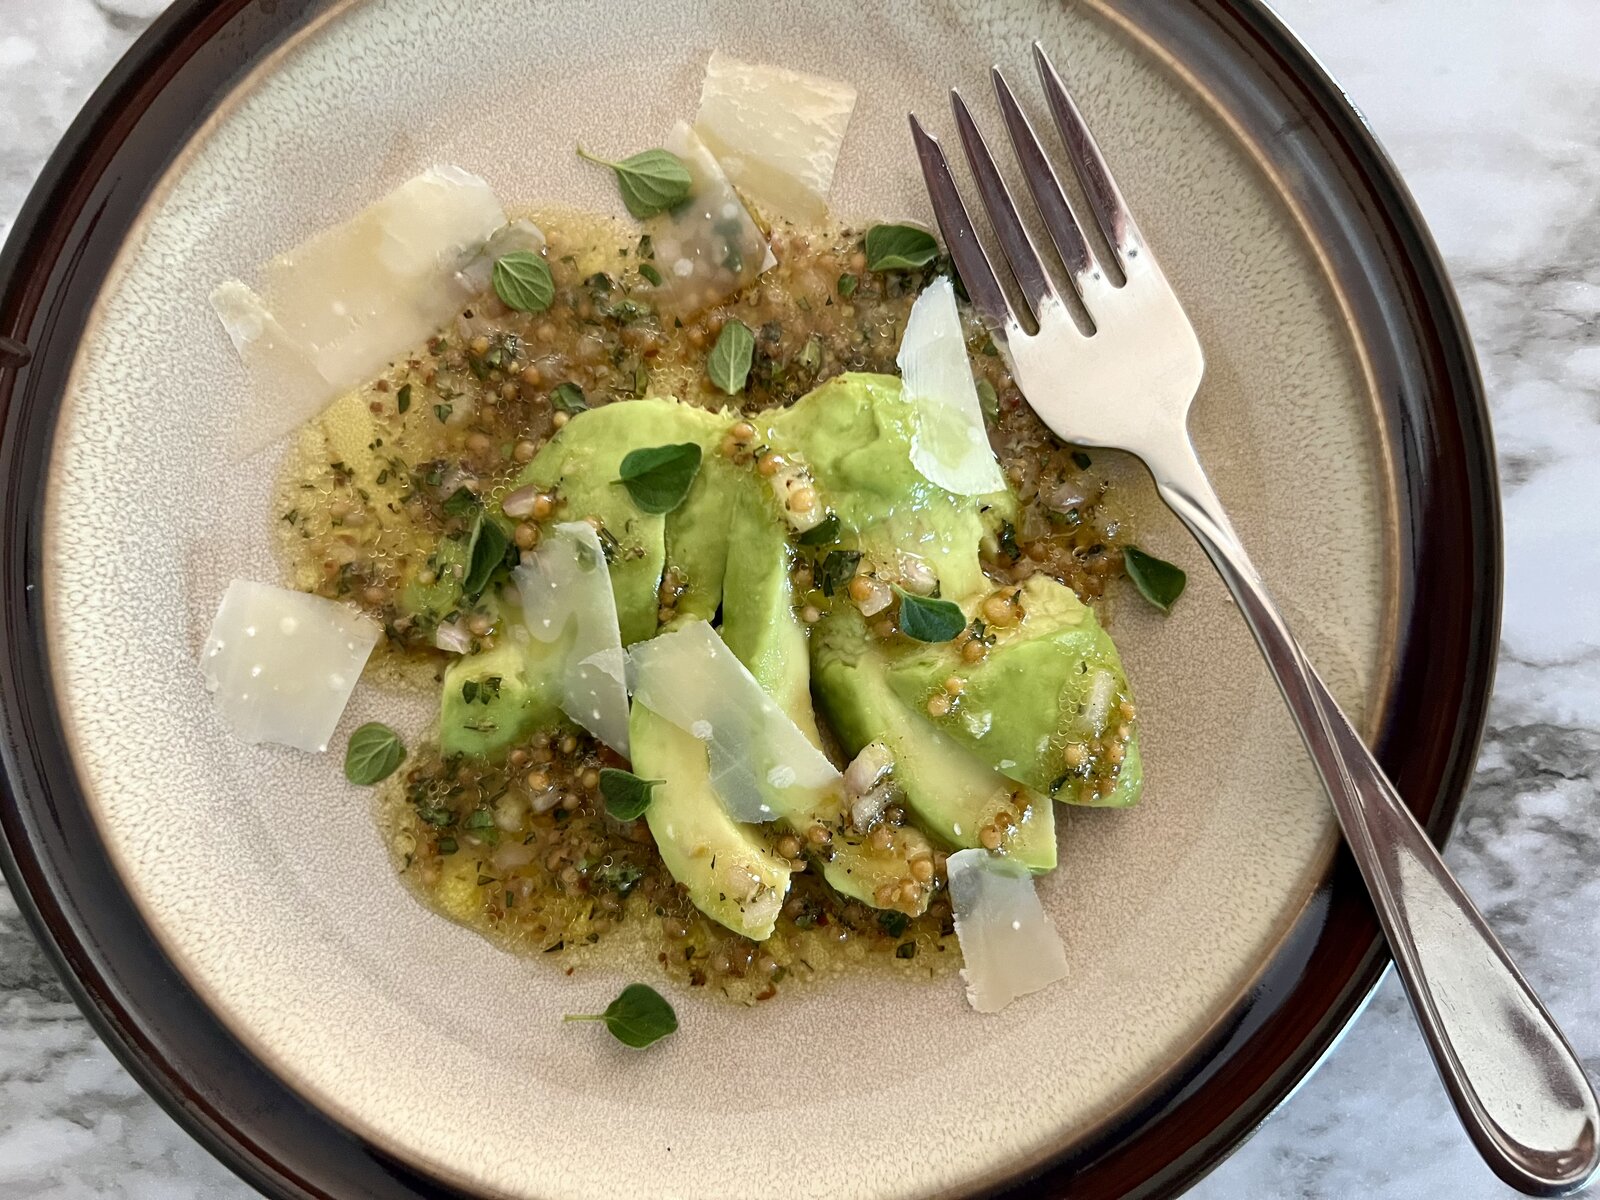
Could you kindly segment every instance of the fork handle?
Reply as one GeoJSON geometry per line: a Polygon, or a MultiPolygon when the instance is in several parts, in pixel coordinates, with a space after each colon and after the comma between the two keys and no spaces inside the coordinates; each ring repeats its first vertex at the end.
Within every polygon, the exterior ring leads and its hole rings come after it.
{"type": "Polygon", "coordinates": [[[1600,1105],[1582,1067],[1565,1039],[1311,666],[1246,554],[1191,447],[1178,463],[1148,458],[1162,496],[1200,543],[1235,598],[1273,674],[1326,789],[1373,901],[1425,1040],[1460,1120],[1488,1165],[1509,1185],[1535,1196],[1565,1196],[1588,1184],[1600,1165],[1600,1105]]]}

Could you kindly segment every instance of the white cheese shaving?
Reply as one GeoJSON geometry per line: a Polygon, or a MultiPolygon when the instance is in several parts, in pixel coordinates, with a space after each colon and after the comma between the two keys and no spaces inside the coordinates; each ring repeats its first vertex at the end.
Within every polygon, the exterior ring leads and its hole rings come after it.
{"type": "Polygon", "coordinates": [[[533,637],[546,644],[568,639],[562,666],[562,709],[566,715],[620,754],[628,756],[628,702],[624,672],[625,663],[612,588],[603,549],[595,529],[585,521],[556,524],[533,552],[524,554],[513,575],[523,606],[525,623],[533,637]]]}
{"type": "Polygon", "coordinates": [[[745,62],[714,51],[707,64],[695,129],[735,185],[769,221],[783,219],[798,223],[820,221],[827,213],[827,199],[842,142],[856,99],[856,90],[845,83],[776,66],[745,62]]]}
{"type": "Polygon", "coordinates": [[[981,849],[965,849],[948,857],[947,875],[954,916],[954,925],[965,963],[962,973],[966,981],[968,1002],[979,1012],[998,1012],[1013,1000],[1066,977],[1068,967],[1062,940],[1040,905],[1031,875],[1023,865],[981,849]]]}
{"type": "Polygon", "coordinates": [[[911,309],[897,359],[905,392],[916,406],[916,427],[913,433],[911,453],[913,464],[928,480],[959,495],[984,495],[1004,490],[1005,482],[988,439],[952,286],[948,277],[939,277],[922,292],[911,309]]]}
{"type": "Polygon", "coordinates": [[[226,591],[202,651],[201,663],[206,685],[222,718],[240,739],[250,743],[273,742],[313,752],[325,752],[368,657],[383,631],[373,620],[336,601],[263,583],[235,579],[226,591]]]}
{"type": "Polygon", "coordinates": [[[757,823],[772,820],[788,811],[782,794],[792,788],[811,790],[841,783],[839,772],[784,712],[706,621],[690,621],[677,630],[634,645],[627,654],[635,701],[707,744],[711,785],[734,820],[757,823]]]}
{"type": "Polygon", "coordinates": [[[256,396],[240,415],[236,438],[241,453],[256,451],[319,413],[332,399],[370,379],[396,357],[431,334],[482,288],[484,244],[507,222],[503,210],[485,181],[455,166],[436,166],[406,182],[344,223],[323,231],[261,267],[257,289],[231,279],[213,291],[211,302],[250,374],[256,396]]]}
{"type": "Polygon", "coordinates": [[[652,239],[655,266],[662,276],[662,284],[652,290],[663,295],[668,309],[678,317],[693,315],[743,288],[777,262],[768,243],[714,157],[685,122],[676,123],[663,147],[683,160],[692,178],[691,197],[676,209],[649,219],[643,227],[652,239]]]}

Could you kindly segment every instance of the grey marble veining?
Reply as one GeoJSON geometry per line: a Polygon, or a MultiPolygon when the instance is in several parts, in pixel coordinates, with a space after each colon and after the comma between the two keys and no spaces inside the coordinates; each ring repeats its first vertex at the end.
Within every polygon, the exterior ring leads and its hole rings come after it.
{"type": "MultiPolygon", "coordinates": [[[[1501,663],[1484,752],[1448,858],[1561,1021],[1593,1073],[1600,1062],[1600,644],[1600,212],[1600,6],[1589,0],[1350,0],[1278,0],[1276,6],[1356,99],[1406,175],[1451,267],[1473,330],[1493,404],[1505,497],[1509,563],[1501,663]]],[[[0,1195],[15,1200],[181,1200],[252,1195],[148,1100],[87,1028],[0,887],[0,1195]]],[[[1475,1158],[1444,1100],[1398,987],[1391,978],[1323,1067],[1245,1145],[1191,1194],[1203,1200],[1276,1200],[1280,1197],[1482,1200],[1510,1195],[1475,1158]]],[[[0,238],[4,235],[43,161],[89,92],[166,0],[0,0],[0,238]]]]}

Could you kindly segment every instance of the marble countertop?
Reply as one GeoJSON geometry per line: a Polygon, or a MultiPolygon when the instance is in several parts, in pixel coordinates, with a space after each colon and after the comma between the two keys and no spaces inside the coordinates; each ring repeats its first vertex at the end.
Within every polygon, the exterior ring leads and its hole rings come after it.
{"type": "MultiPolygon", "coordinates": [[[[1570,1036],[1592,1074],[1600,1068],[1600,636],[1600,514],[1593,476],[1600,463],[1600,133],[1600,6],[1589,0],[1276,0],[1276,7],[1355,98],[1406,176],[1452,269],[1475,339],[1492,402],[1504,490],[1508,567],[1500,667],[1483,755],[1447,857],[1570,1036]]],[[[0,885],[0,1195],[20,1200],[235,1198],[254,1194],[203,1151],[139,1090],[79,1016],[0,885]]],[[[1466,1200],[1513,1195],[1476,1159],[1449,1108],[1392,976],[1321,1069],[1236,1153],[1190,1194],[1205,1200],[1359,1196],[1374,1200],[1445,1196],[1466,1200]]],[[[42,164],[84,98],[167,0],[0,0],[0,239],[42,164]]]]}

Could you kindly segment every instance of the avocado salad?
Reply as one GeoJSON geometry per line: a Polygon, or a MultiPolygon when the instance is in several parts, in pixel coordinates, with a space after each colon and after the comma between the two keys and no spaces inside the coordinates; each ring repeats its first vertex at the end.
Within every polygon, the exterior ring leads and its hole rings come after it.
{"type": "Polygon", "coordinates": [[[239,737],[325,751],[362,668],[389,687],[437,693],[437,725],[420,735],[369,722],[343,745],[348,778],[377,788],[381,825],[402,879],[428,906],[513,950],[562,963],[650,964],[671,979],[747,1002],[772,999],[787,983],[865,965],[927,977],[965,964],[971,1001],[987,1012],[1062,975],[1066,960],[1030,881],[1057,866],[1056,804],[1123,807],[1139,800],[1142,776],[1139,710],[1101,615],[1137,554],[1146,598],[1171,604],[1170,565],[1140,554],[1105,470],[1084,450],[1060,444],[1029,410],[933,236],[914,225],[840,225],[820,210],[845,126],[835,111],[844,85],[714,56],[699,122],[675,128],[663,147],[613,161],[582,152],[613,175],[626,218],[548,209],[509,219],[477,177],[438,167],[265,268],[261,291],[230,282],[212,297],[258,388],[278,385],[294,429],[273,523],[291,589],[235,582],[201,657],[220,712],[239,737]],[[809,117],[757,156],[717,138],[717,102],[759,112],[776,97],[809,117]],[[405,307],[383,342],[363,319],[327,334],[347,314],[386,312],[405,307]]]}

